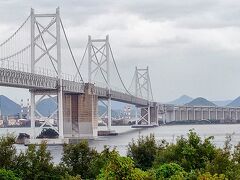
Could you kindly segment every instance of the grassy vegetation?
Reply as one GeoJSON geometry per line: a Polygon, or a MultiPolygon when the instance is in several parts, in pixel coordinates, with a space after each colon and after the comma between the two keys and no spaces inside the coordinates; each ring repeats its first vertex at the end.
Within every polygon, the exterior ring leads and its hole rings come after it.
{"type": "Polygon", "coordinates": [[[240,179],[240,145],[233,147],[231,145],[231,137],[227,137],[224,148],[217,148],[212,141],[214,137],[209,137],[202,139],[194,131],[190,130],[187,137],[179,137],[174,145],[164,141],[157,142],[153,134],[146,137],[141,137],[137,140],[129,143],[127,156],[120,156],[116,149],[110,149],[107,147],[100,153],[89,147],[87,141],[82,141],[78,144],[64,145],[63,154],[61,162],[57,165],[53,163],[51,155],[47,150],[46,144],[41,144],[38,148],[34,145],[30,145],[25,152],[17,153],[14,144],[16,138],[9,136],[0,138],[0,179],[10,179],[17,180],[22,179],[26,180],[49,179],[53,180],[58,179],[77,180],[82,179],[119,180],[123,179],[134,180],[143,180],[147,179],[152,180],[158,179],[179,180],[219,180],[228,179],[233,180],[240,179]]]}

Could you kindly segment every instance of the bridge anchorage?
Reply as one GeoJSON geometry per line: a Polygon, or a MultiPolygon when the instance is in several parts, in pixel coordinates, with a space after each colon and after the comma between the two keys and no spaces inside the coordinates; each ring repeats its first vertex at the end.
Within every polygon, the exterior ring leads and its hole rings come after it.
{"type": "Polygon", "coordinates": [[[130,89],[126,87],[120,75],[109,41],[109,35],[104,39],[93,39],[89,35],[87,46],[80,65],[77,64],[69,43],[62,21],[60,17],[59,7],[54,14],[37,14],[31,8],[31,14],[14,34],[0,45],[0,86],[5,86],[29,89],[31,96],[31,126],[32,130],[31,139],[26,143],[37,143],[43,140],[36,138],[43,128],[51,128],[58,133],[58,139],[48,139],[48,143],[68,143],[71,139],[88,138],[94,138],[98,136],[98,122],[101,117],[98,117],[98,103],[101,102],[106,106],[106,111],[103,115],[107,120],[107,131],[111,132],[111,122],[112,118],[111,111],[111,100],[135,105],[137,110],[135,125],[132,127],[149,127],[157,124],[158,120],[158,104],[153,101],[152,91],[148,68],[144,69],[140,69],[136,68],[133,80],[130,89]],[[62,46],[61,35],[62,33],[71,56],[69,59],[73,61],[74,67],[75,75],[67,75],[63,73],[63,64],[66,58],[62,58],[62,46]],[[51,99],[57,108],[51,114],[47,116],[40,113],[37,109],[38,104],[47,97],[51,99]],[[80,70],[86,54],[87,54],[88,74],[88,82],[84,82],[80,70]],[[114,84],[113,77],[120,82],[120,86],[116,88],[112,85],[114,84]],[[40,128],[36,128],[37,119],[43,121],[40,128]],[[104,81],[97,82],[100,77],[104,81]],[[56,123],[52,122],[53,119],[56,123]]]}

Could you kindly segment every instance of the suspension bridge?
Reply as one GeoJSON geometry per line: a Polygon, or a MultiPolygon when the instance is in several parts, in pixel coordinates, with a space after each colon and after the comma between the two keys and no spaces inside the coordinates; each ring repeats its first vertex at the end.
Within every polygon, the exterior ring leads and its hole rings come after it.
{"type": "Polygon", "coordinates": [[[138,114],[135,126],[149,126],[156,125],[158,120],[158,103],[154,102],[152,92],[150,77],[148,68],[140,69],[136,67],[132,82],[129,87],[124,83],[116,62],[109,40],[109,36],[103,39],[93,39],[90,35],[82,57],[79,61],[76,59],[72,49],[62,20],[60,16],[59,7],[54,14],[37,14],[32,8],[30,14],[19,28],[8,38],[4,42],[0,44],[0,86],[5,86],[29,89],[31,96],[30,114],[32,133],[31,139],[35,139],[39,132],[36,131],[35,124],[36,119],[43,116],[36,108],[37,104],[46,97],[51,98],[57,105],[57,109],[48,117],[44,117],[44,122],[40,128],[49,126],[57,132],[60,140],[67,138],[78,137],[91,138],[97,136],[98,115],[97,110],[98,102],[101,101],[106,107],[106,115],[108,120],[107,127],[111,130],[111,100],[132,104],[136,106],[138,114]],[[57,120],[57,127],[52,125],[48,120],[55,116],[57,120]],[[86,70],[87,78],[82,75],[86,70]]]}

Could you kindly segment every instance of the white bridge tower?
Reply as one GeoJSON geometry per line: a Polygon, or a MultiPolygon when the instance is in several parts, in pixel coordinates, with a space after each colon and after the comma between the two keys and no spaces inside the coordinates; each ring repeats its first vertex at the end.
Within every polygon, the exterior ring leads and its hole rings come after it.
{"type": "Polygon", "coordinates": [[[135,96],[138,97],[143,98],[148,100],[148,105],[144,107],[139,107],[140,111],[140,113],[138,116],[138,110],[136,110],[137,112],[136,117],[137,115],[136,121],[136,125],[143,124],[150,125],[151,123],[151,110],[150,103],[153,99],[151,84],[149,73],[149,67],[142,69],[136,67],[135,70],[135,96]]]}
{"type": "Polygon", "coordinates": [[[107,103],[106,103],[102,101],[102,102],[105,106],[107,110],[102,116],[107,115],[108,122],[107,125],[109,131],[111,127],[111,100],[111,92],[110,71],[110,62],[109,58],[110,48],[109,41],[109,37],[107,34],[106,39],[92,39],[90,35],[88,38],[88,81],[89,83],[93,83],[98,85],[96,81],[96,77],[100,71],[102,77],[104,80],[106,84],[106,86],[102,88],[107,88],[108,92],[107,103]]]}
{"type": "Polygon", "coordinates": [[[46,90],[32,89],[30,90],[31,94],[31,127],[33,131],[33,139],[36,138],[37,133],[35,131],[36,116],[44,120],[44,122],[41,126],[40,130],[46,125],[50,126],[53,129],[59,134],[59,138],[62,139],[63,137],[63,103],[62,105],[63,97],[62,81],[61,60],[61,52],[60,31],[60,27],[61,23],[59,9],[58,7],[55,14],[35,14],[33,9],[31,9],[31,73],[37,73],[36,70],[39,65],[48,59],[49,67],[55,71],[54,75],[58,80],[57,90],[53,91],[54,90],[46,90]],[[46,97],[51,99],[57,104],[57,108],[52,114],[45,118],[41,113],[37,111],[36,107],[39,102],[46,97]],[[49,120],[57,116],[58,121],[57,124],[57,129],[49,120]],[[37,101],[36,96],[41,96],[37,101]],[[54,98],[55,95],[58,98],[54,98]]]}

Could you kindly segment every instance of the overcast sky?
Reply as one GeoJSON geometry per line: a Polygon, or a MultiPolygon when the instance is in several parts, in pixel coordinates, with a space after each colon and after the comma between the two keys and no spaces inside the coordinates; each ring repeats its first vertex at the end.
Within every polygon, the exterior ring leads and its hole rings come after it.
{"type": "MultiPolygon", "coordinates": [[[[67,0],[63,1],[57,0],[40,0],[36,1],[22,0],[0,0],[0,42],[13,33],[30,13],[30,8],[33,7],[36,12],[43,13],[54,12],[56,7],[59,6],[61,11],[61,17],[68,33],[69,39],[79,60],[83,53],[87,40],[87,36],[91,35],[96,38],[102,38],[109,34],[112,48],[121,73],[125,82],[129,85],[135,66],[142,68],[149,66],[153,92],[155,101],[166,102],[176,98],[181,95],[185,94],[194,97],[204,97],[211,100],[233,99],[240,95],[240,85],[239,81],[240,73],[240,1],[236,0],[141,0],[67,0]]],[[[8,89],[0,87],[0,94],[9,95],[15,100],[20,98],[17,93],[13,93],[17,89],[8,89]]]]}

